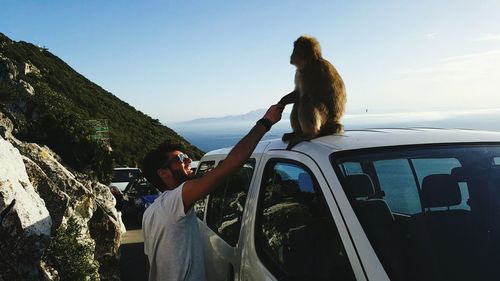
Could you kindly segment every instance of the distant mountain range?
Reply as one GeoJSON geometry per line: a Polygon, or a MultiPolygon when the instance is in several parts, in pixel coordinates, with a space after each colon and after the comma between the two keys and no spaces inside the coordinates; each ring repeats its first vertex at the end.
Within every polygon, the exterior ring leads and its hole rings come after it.
{"type": "MultiPolygon", "coordinates": [[[[169,126],[189,141],[204,151],[208,151],[224,147],[232,146],[238,142],[253,126],[265,113],[267,109],[257,109],[241,115],[231,115],[219,117],[207,118],[202,118],[170,124],[169,126]]],[[[289,113],[284,113],[281,121],[273,126],[271,130],[264,137],[264,139],[279,138],[285,131],[290,131],[289,118],[289,113]]]]}
{"type": "MultiPolygon", "coordinates": [[[[493,108],[491,109],[451,110],[412,112],[367,113],[347,114],[343,117],[342,121],[346,130],[353,129],[389,127],[428,127],[451,128],[481,129],[484,130],[500,130],[500,108],[493,108]]],[[[221,130],[227,132],[231,130],[240,130],[244,131],[249,128],[260,118],[264,115],[266,109],[257,109],[241,115],[231,115],[219,117],[206,118],[202,118],[170,124],[170,126],[179,132],[190,132],[217,131],[221,130]]],[[[275,127],[279,127],[282,130],[290,130],[289,120],[290,114],[284,113],[282,119],[275,127]]]]}
{"type": "MultiPolygon", "coordinates": [[[[264,116],[266,109],[257,109],[241,115],[229,115],[220,117],[202,118],[169,124],[169,126],[176,130],[183,132],[194,132],[203,133],[208,128],[212,134],[215,131],[223,134],[232,131],[242,131],[249,130],[255,122],[264,116]]],[[[289,113],[284,112],[282,119],[275,127],[283,126],[284,122],[288,123],[289,113]]]]}
{"type": "MultiPolygon", "coordinates": [[[[410,112],[370,113],[347,114],[343,117],[342,122],[346,130],[354,130],[374,128],[428,127],[443,128],[453,128],[487,130],[493,130],[500,131],[500,109],[491,109],[460,110],[446,111],[410,112]]],[[[248,132],[255,122],[265,113],[265,109],[258,109],[242,115],[232,115],[214,118],[204,118],[171,124],[171,127],[191,142],[205,151],[232,146],[248,132]]],[[[272,128],[272,130],[266,134],[265,138],[279,138],[285,132],[291,131],[289,119],[289,114],[284,114],[282,120],[272,128]]]]}

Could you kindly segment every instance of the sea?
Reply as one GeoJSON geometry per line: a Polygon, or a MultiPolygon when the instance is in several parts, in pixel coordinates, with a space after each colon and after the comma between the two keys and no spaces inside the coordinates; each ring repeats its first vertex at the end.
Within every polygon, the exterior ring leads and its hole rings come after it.
{"type": "MultiPolygon", "coordinates": [[[[383,128],[427,128],[466,129],[500,131],[500,109],[476,109],[474,110],[437,111],[417,112],[368,113],[352,114],[348,114],[344,116],[342,120],[345,130],[353,130],[383,128]]],[[[234,146],[252,127],[256,122],[245,117],[243,121],[236,116],[233,118],[216,118],[195,120],[171,125],[169,126],[191,143],[206,152],[221,148],[234,146]]],[[[265,135],[263,139],[271,139],[280,138],[285,132],[291,132],[290,123],[288,119],[283,119],[278,123],[265,135]]]]}

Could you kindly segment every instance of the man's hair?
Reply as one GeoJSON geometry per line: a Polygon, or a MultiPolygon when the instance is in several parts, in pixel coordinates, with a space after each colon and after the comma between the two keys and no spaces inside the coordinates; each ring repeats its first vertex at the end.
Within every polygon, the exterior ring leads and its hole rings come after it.
{"type": "Polygon", "coordinates": [[[166,187],[162,180],[157,173],[157,170],[161,168],[165,164],[167,160],[167,154],[173,151],[184,151],[184,146],[179,142],[166,141],[161,143],[157,148],[149,152],[145,157],[143,161],[143,173],[146,179],[152,184],[160,191],[164,191],[166,187]]]}

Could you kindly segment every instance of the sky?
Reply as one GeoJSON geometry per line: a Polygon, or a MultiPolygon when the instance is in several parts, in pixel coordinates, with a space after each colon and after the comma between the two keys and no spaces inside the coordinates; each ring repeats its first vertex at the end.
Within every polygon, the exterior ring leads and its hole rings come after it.
{"type": "Polygon", "coordinates": [[[347,114],[372,113],[462,110],[467,109],[500,108],[500,1],[425,0],[421,1],[273,1],[117,1],[77,0],[71,1],[0,0],[0,31],[15,41],[27,41],[47,48],[84,76],[133,106],[165,124],[200,118],[242,114],[271,105],[293,89],[294,67],[288,63],[294,40],[305,33],[319,39],[324,57],[335,66],[347,85],[347,114]]]}

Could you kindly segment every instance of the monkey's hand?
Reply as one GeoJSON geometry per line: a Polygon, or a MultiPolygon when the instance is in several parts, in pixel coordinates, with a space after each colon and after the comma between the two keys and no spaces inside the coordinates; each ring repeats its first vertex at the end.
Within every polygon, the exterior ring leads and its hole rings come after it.
{"type": "Polygon", "coordinates": [[[281,99],[278,103],[278,104],[282,104],[284,106],[288,104],[290,104],[294,103],[298,101],[300,95],[298,90],[294,90],[294,91],[288,94],[281,98],[281,99]]]}

